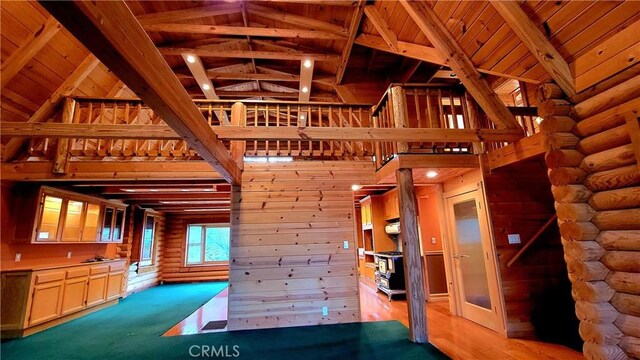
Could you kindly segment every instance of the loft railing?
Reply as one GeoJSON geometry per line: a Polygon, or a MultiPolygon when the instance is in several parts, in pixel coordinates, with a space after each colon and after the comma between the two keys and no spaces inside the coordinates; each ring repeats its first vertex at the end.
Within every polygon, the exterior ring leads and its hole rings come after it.
{"type": "MultiPolygon", "coordinates": [[[[325,159],[375,159],[378,169],[398,153],[439,154],[462,154],[477,153],[502,147],[508,143],[485,141],[484,147],[477,143],[447,141],[446,129],[493,129],[493,125],[461,86],[437,86],[413,84],[391,85],[378,104],[374,106],[357,104],[305,103],[278,101],[242,101],[242,114],[232,107],[238,102],[228,101],[193,100],[208,124],[221,133],[235,113],[241,122],[233,125],[249,128],[279,128],[297,128],[300,138],[290,136],[285,140],[247,140],[244,152],[245,156],[286,156],[325,159]],[[415,142],[377,141],[329,140],[313,140],[303,136],[307,131],[320,128],[342,128],[383,129],[396,127],[443,130],[442,141],[428,137],[431,142],[415,142]]],[[[115,138],[93,137],[69,139],[69,154],[78,158],[87,159],[110,157],[154,157],[193,158],[198,155],[183,139],[168,137],[158,138],[132,133],[130,138],[123,136],[115,138]]],[[[101,125],[167,125],[154,111],[138,99],[110,99],[76,98],[72,118],[64,119],[66,123],[101,125]]],[[[56,138],[32,137],[29,156],[50,158],[55,149],[56,138]]],[[[529,136],[538,132],[535,108],[510,108],[529,136]]],[[[230,140],[223,140],[227,148],[231,147],[230,140]]]]}

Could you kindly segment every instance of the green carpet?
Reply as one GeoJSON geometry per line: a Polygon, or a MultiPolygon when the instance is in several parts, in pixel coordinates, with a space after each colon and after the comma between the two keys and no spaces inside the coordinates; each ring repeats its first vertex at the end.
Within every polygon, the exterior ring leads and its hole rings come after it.
{"type": "Polygon", "coordinates": [[[360,359],[448,359],[434,347],[414,344],[407,340],[408,330],[400,323],[395,321],[246,331],[167,337],[161,336],[164,332],[190,314],[226,287],[226,283],[210,283],[163,285],[134,294],[123,300],[119,304],[22,339],[2,342],[0,352],[2,359],[20,360],[25,359],[58,359],[63,360],[108,358],[113,360],[142,359],[183,359],[198,358],[214,358],[223,357],[221,351],[226,348],[226,354],[242,359],[360,359]]]}

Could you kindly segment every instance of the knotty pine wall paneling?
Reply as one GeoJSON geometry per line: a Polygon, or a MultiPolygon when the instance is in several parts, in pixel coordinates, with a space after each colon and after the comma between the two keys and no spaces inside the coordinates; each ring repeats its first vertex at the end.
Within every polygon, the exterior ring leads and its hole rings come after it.
{"type": "Polygon", "coordinates": [[[342,323],[360,321],[353,205],[351,185],[373,183],[374,170],[371,162],[327,161],[301,161],[288,163],[245,164],[240,193],[232,199],[232,214],[229,307],[229,329],[234,330],[342,323]],[[327,306],[328,316],[322,313],[322,306],[327,306]],[[343,241],[348,241],[348,249],[343,248],[343,241]]]}

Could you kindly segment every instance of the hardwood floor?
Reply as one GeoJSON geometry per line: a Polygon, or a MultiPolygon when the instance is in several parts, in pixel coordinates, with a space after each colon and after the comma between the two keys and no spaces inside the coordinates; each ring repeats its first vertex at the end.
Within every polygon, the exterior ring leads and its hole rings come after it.
{"type": "Polygon", "coordinates": [[[170,336],[187,335],[226,331],[226,328],[218,330],[201,330],[209,321],[226,320],[227,318],[228,300],[228,287],[227,287],[213,298],[186,318],[164,333],[163,336],[170,336]]]}
{"type": "MultiPolygon", "coordinates": [[[[551,344],[530,340],[508,339],[495,332],[461,317],[452,316],[449,311],[449,306],[447,300],[428,303],[427,310],[429,341],[435,346],[453,359],[512,359],[516,360],[533,359],[555,359],[559,360],[584,359],[581,353],[559,345],[551,344]]],[[[408,327],[407,305],[405,300],[394,300],[390,302],[385,294],[376,292],[375,288],[360,282],[360,296],[362,321],[398,320],[408,327]]]]}

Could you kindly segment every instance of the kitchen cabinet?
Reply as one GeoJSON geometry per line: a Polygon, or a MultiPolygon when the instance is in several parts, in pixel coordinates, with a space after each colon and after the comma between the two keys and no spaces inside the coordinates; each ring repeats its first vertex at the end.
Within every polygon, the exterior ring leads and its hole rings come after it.
{"type": "Polygon", "coordinates": [[[394,220],[399,218],[399,206],[397,189],[393,189],[383,194],[384,208],[384,220],[394,220]]]}
{"type": "Polygon", "coordinates": [[[1,273],[2,289],[1,297],[2,306],[1,311],[2,337],[21,337],[41,330],[70,318],[69,315],[91,310],[94,306],[115,304],[125,291],[126,276],[125,271],[127,261],[123,259],[96,263],[79,264],[41,269],[7,270],[1,273]]]}
{"type": "Polygon", "coordinates": [[[24,195],[16,199],[15,208],[21,221],[17,223],[12,242],[17,243],[24,243],[29,242],[35,244],[116,242],[122,242],[123,237],[126,205],[117,201],[111,201],[69,191],[43,186],[36,188],[28,187],[20,190],[24,195]]]}
{"type": "Polygon", "coordinates": [[[361,211],[362,227],[365,228],[369,228],[372,226],[371,205],[372,207],[371,198],[365,198],[361,203],[361,211]]]}

